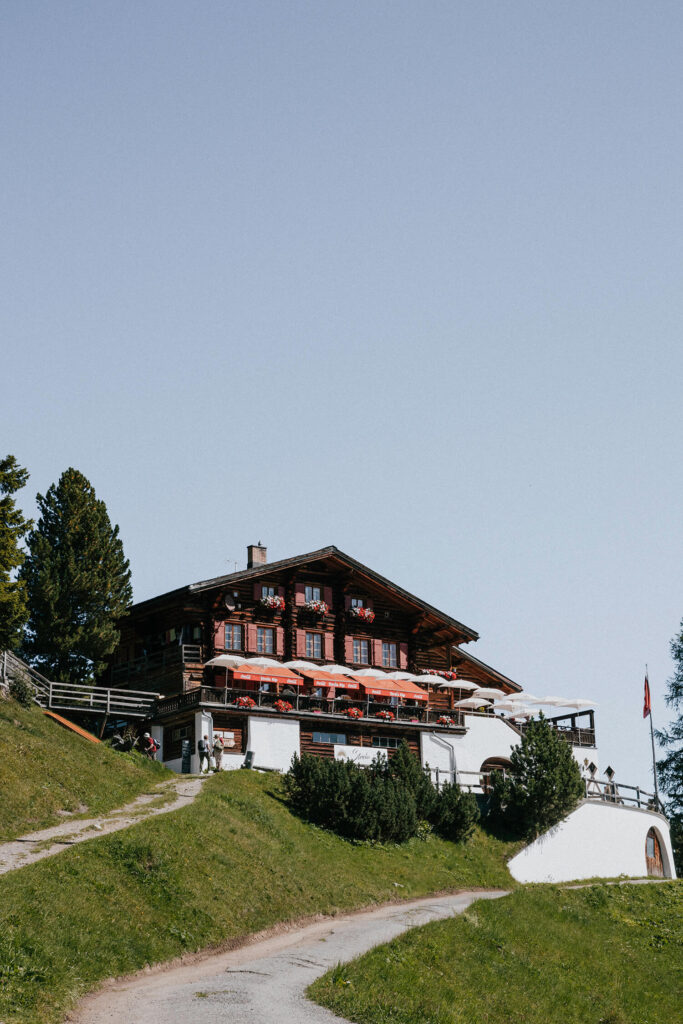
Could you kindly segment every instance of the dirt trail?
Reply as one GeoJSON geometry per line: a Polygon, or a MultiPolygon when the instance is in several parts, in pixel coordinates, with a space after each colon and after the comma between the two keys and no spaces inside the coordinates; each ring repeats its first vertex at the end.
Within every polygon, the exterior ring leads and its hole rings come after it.
{"type": "Polygon", "coordinates": [[[55,826],[27,834],[17,839],[0,844],[0,875],[57,854],[75,844],[112,833],[160,814],[165,814],[192,803],[206,777],[179,777],[159,785],[155,790],[140,795],[129,804],[96,818],[73,820],[67,820],[55,826]],[[157,806],[148,806],[165,797],[169,801],[157,806]]]}
{"type": "Polygon", "coordinates": [[[198,1019],[204,1024],[320,1024],[327,1024],[341,1019],[306,999],[305,990],[314,980],[338,963],[347,961],[413,927],[459,914],[477,899],[495,899],[508,893],[488,890],[431,897],[324,920],[272,937],[257,937],[249,945],[189,962],[153,969],[128,978],[109,981],[99,992],[85,998],[68,1019],[76,1024],[107,1024],[133,1021],[137,1024],[183,1024],[198,1019]]]}

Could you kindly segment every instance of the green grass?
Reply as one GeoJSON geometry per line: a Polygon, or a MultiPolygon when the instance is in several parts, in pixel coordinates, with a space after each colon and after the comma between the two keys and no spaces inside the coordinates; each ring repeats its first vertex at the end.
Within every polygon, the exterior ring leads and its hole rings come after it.
{"type": "Polygon", "coordinates": [[[505,864],[514,847],[479,833],[464,847],[431,837],[426,843],[415,839],[402,846],[374,847],[350,843],[292,816],[282,798],[282,781],[278,776],[233,771],[207,780],[193,805],[139,824],[123,832],[82,844],[57,856],[0,877],[0,1022],[59,1022],[78,997],[104,979],[272,926],[277,923],[320,913],[329,914],[374,903],[464,887],[514,886],[505,864]]]}
{"type": "Polygon", "coordinates": [[[13,700],[0,699],[0,841],[5,841],[26,833],[50,826],[66,820],[58,811],[74,811],[85,805],[89,816],[98,815],[123,805],[172,775],[160,763],[153,763],[137,754],[129,755],[118,753],[103,744],[93,744],[50,719],[36,706],[26,709],[13,700]]]}
{"type": "Polygon", "coordinates": [[[519,891],[499,900],[477,902],[459,917],[418,928],[344,966],[339,966],[312,985],[308,994],[339,1015],[362,1024],[564,1024],[670,1024],[681,1019],[681,989],[683,961],[683,884],[673,882],[654,885],[600,885],[580,891],[541,886],[519,891]]]}

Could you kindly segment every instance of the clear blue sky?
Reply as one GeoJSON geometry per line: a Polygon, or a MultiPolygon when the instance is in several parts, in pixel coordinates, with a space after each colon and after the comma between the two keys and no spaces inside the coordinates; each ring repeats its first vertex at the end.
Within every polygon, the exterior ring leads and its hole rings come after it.
{"type": "Polygon", "coordinates": [[[598,699],[601,748],[623,781],[649,782],[649,731],[641,716],[644,663],[649,661],[657,723],[669,719],[661,698],[671,669],[668,644],[683,614],[681,505],[683,258],[682,8],[679,2],[268,2],[14,2],[3,3],[0,42],[2,149],[0,180],[3,365],[0,454],[11,451],[31,472],[25,508],[71,464],[86,473],[120,525],[138,599],[245,564],[246,544],[263,540],[273,560],[333,543],[481,632],[473,652],[538,693],[565,693],[598,699]]]}

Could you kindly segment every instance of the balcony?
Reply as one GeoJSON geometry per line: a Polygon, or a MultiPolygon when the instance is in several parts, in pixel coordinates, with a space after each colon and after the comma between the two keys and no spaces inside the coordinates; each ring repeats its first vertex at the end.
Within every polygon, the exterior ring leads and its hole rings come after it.
{"type": "Polygon", "coordinates": [[[313,720],[322,718],[349,721],[369,722],[375,725],[409,725],[431,729],[464,731],[464,722],[462,714],[456,710],[444,715],[443,710],[435,710],[425,705],[419,706],[407,703],[395,705],[370,699],[333,697],[329,698],[300,693],[285,695],[270,691],[224,687],[217,688],[202,686],[184,693],[162,698],[157,702],[156,711],[157,715],[166,715],[192,707],[205,706],[219,707],[252,714],[265,713],[278,713],[274,706],[276,701],[284,700],[292,705],[292,714],[309,717],[313,720]],[[239,706],[239,698],[247,698],[255,702],[252,707],[239,706]],[[439,719],[446,717],[451,719],[452,724],[439,723],[439,719]],[[351,712],[354,708],[361,714],[357,717],[351,712]]]}
{"type": "Polygon", "coordinates": [[[185,644],[181,645],[173,644],[130,661],[120,664],[111,666],[111,682],[125,685],[132,680],[138,680],[142,677],[158,673],[165,668],[172,667],[180,667],[187,664],[203,665],[204,655],[202,646],[198,644],[185,644]]]}

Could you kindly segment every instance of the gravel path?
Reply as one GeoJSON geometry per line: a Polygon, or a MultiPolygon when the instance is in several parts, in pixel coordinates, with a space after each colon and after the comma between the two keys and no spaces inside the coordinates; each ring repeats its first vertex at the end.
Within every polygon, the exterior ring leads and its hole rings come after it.
{"type": "Polygon", "coordinates": [[[494,899],[508,894],[502,891],[468,891],[457,894],[423,899],[324,920],[272,937],[259,939],[239,949],[207,956],[194,962],[144,972],[127,979],[111,980],[102,990],[84,999],[69,1020],[79,1024],[105,1024],[131,1022],[138,1024],[183,1024],[200,1019],[201,1024],[308,1024],[328,1024],[341,1018],[307,1000],[304,994],[307,985],[338,963],[347,961],[413,927],[460,913],[477,899],[494,899]]]}
{"type": "Polygon", "coordinates": [[[112,833],[160,814],[165,814],[191,803],[195,798],[205,777],[188,778],[181,775],[177,780],[168,781],[154,791],[143,794],[127,805],[97,818],[66,821],[50,828],[30,833],[15,840],[0,844],[0,875],[57,854],[74,844],[112,833]],[[165,795],[172,795],[172,799],[161,806],[153,807],[145,806],[165,795]]]}

